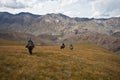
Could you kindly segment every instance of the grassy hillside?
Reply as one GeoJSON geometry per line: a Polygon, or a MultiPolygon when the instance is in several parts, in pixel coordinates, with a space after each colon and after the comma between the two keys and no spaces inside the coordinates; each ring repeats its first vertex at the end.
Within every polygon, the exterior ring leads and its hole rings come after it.
{"type": "Polygon", "coordinates": [[[0,46],[0,80],[120,80],[120,56],[112,53],[100,47],[96,46],[92,44],[86,43],[75,44],[74,47],[75,48],[73,51],[69,50],[68,45],[64,50],[60,50],[59,47],[60,46],[36,46],[33,51],[33,55],[29,55],[26,48],[23,46],[0,46]]]}
{"type": "Polygon", "coordinates": [[[25,43],[18,41],[12,41],[8,40],[0,39],[0,46],[11,46],[12,45],[13,46],[18,45],[16,46],[20,45],[23,45],[25,43]]]}

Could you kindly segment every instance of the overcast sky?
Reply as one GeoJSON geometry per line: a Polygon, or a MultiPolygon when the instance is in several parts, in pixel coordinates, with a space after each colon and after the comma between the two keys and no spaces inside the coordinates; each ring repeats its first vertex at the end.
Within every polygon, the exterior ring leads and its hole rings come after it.
{"type": "Polygon", "coordinates": [[[8,12],[12,13],[16,14],[14,13],[26,12],[30,12],[30,13],[43,15],[49,13],[62,13],[71,17],[87,17],[92,18],[90,17],[98,18],[113,17],[117,17],[119,16],[120,18],[120,0],[0,0],[0,12],[8,12]]]}

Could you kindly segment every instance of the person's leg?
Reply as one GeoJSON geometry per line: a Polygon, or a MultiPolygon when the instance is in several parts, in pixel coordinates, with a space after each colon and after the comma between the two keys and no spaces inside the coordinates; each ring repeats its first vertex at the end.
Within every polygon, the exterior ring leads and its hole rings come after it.
{"type": "Polygon", "coordinates": [[[29,52],[32,56],[32,48],[28,48],[29,50],[29,52]]]}

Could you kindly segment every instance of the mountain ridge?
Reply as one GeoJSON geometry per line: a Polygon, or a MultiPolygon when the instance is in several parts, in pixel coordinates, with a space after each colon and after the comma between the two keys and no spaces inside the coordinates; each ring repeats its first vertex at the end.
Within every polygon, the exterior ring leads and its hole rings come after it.
{"type": "Polygon", "coordinates": [[[18,34],[16,35],[21,37],[17,37],[18,38],[20,38],[19,41],[22,38],[23,40],[24,41],[30,37],[30,36],[34,39],[35,37],[35,41],[38,43],[50,44],[54,44],[64,42],[64,41],[70,43],[74,42],[78,42],[84,40],[97,44],[117,53],[120,52],[119,47],[120,49],[120,34],[119,36],[120,30],[120,17],[106,18],[108,19],[103,18],[99,19],[91,18],[81,18],[75,17],[77,18],[72,18],[63,14],[59,13],[57,14],[53,13],[44,15],[35,15],[31,13],[22,12],[22,13],[15,14],[11,14],[7,12],[0,12],[0,34],[1,34],[0,38],[8,39],[12,37],[13,39],[11,40],[16,40],[16,37],[17,36],[12,36],[14,35],[14,32],[18,34]],[[8,37],[7,35],[5,32],[9,32],[10,35],[8,37]],[[22,37],[22,35],[26,35],[26,37],[22,37]],[[26,34],[31,34],[29,35],[29,36],[26,34]],[[6,36],[4,36],[5,34],[6,34],[6,36]],[[78,37],[80,36],[81,38],[78,37]],[[4,33],[4,35],[2,34],[4,33]],[[112,40],[109,40],[110,39],[112,40]],[[107,43],[108,42],[110,43],[107,43]]]}

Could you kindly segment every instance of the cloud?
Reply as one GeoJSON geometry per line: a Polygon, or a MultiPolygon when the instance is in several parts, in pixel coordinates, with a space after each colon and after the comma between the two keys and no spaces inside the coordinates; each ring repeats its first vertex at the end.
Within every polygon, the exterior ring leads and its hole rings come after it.
{"type": "Polygon", "coordinates": [[[0,11],[7,11],[13,13],[26,12],[30,12],[36,14],[41,14],[39,15],[50,13],[62,13],[69,16],[74,17],[98,17],[96,18],[103,17],[107,17],[120,16],[120,4],[119,6],[120,0],[0,0],[0,11]]]}
{"type": "Polygon", "coordinates": [[[95,0],[92,2],[92,6],[93,16],[96,17],[109,17],[116,16],[120,16],[120,3],[119,5],[120,1],[120,0],[95,0]]]}
{"type": "Polygon", "coordinates": [[[52,7],[54,3],[60,1],[58,0],[10,0],[4,1],[6,0],[1,0],[0,2],[1,6],[0,7],[10,8],[13,9],[11,8],[16,9],[30,8],[32,9],[37,6],[37,8],[41,8],[41,5],[48,8],[50,7],[47,7],[51,5],[52,7]]]}
{"type": "Polygon", "coordinates": [[[54,1],[52,0],[0,0],[0,7],[2,7],[14,9],[21,9],[26,8],[33,7],[38,4],[41,3],[43,3],[49,1],[54,1]]]}
{"type": "Polygon", "coordinates": [[[63,6],[61,7],[65,9],[63,9],[64,13],[64,14],[69,15],[72,17],[90,17],[91,13],[91,6],[90,2],[87,1],[89,0],[74,0],[76,1],[72,2],[68,5],[63,6]]]}
{"type": "Polygon", "coordinates": [[[70,5],[75,3],[79,1],[80,0],[68,0],[70,1],[66,0],[58,0],[60,1],[60,5],[63,6],[70,5]]]}
{"type": "Polygon", "coordinates": [[[0,3],[0,7],[13,8],[14,9],[25,8],[26,7],[23,3],[19,2],[16,0],[10,0],[4,1],[6,0],[1,0],[0,3]]]}

